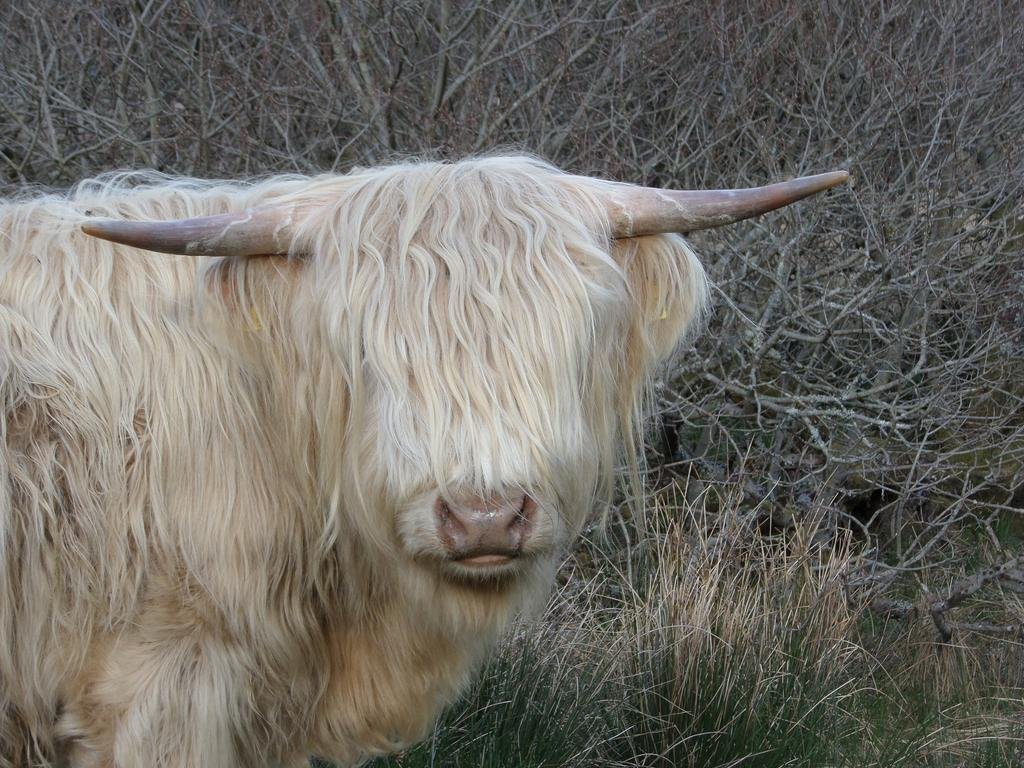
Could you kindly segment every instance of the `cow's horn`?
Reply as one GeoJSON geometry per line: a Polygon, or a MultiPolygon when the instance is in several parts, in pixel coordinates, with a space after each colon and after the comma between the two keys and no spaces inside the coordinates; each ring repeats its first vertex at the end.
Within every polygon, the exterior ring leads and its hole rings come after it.
{"type": "Polygon", "coordinates": [[[687,232],[724,225],[762,214],[795,202],[803,198],[831,188],[848,180],[849,172],[842,170],[792,180],[756,188],[724,190],[666,190],[623,184],[612,184],[605,188],[612,224],[613,238],[624,238],[665,233],[687,232]]]}
{"type": "Polygon", "coordinates": [[[295,227],[295,210],[290,207],[251,208],[241,212],[169,221],[136,221],[109,219],[94,219],[81,224],[86,234],[118,243],[152,251],[193,256],[246,256],[284,254],[288,253],[295,227]]]}

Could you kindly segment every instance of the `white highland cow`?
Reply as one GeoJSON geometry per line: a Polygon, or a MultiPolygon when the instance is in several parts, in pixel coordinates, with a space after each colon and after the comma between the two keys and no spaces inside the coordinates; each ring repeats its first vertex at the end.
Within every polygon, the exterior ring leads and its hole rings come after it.
{"type": "Polygon", "coordinates": [[[843,181],[842,171],[743,192],[665,192],[567,175],[535,159],[516,157],[399,165],[318,177],[280,176],[245,185],[128,174],[84,181],[68,192],[0,203],[0,766],[60,765],[135,768],[300,765],[313,753],[348,765],[420,740],[518,609],[546,598],[558,560],[600,498],[608,496],[614,466],[637,449],[637,408],[649,376],[700,313],[706,297],[705,273],[677,233],[722,224],[779,207],[843,181]]]}

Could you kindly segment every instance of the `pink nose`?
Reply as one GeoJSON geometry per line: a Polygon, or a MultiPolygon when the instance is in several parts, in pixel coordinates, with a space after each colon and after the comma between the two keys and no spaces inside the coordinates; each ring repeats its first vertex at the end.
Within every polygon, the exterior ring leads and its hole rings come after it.
{"type": "Polygon", "coordinates": [[[439,497],[434,506],[440,538],[451,558],[470,565],[487,565],[503,563],[519,555],[523,544],[529,535],[536,504],[530,496],[520,493],[503,496],[492,496],[485,498],[470,496],[450,500],[439,497]]]}

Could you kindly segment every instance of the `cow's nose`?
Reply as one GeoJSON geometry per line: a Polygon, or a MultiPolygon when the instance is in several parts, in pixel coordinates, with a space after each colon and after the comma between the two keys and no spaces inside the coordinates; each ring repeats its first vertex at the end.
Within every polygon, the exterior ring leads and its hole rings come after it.
{"type": "Polygon", "coordinates": [[[465,565],[495,565],[504,563],[519,555],[524,542],[529,535],[536,504],[527,494],[520,493],[500,496],[496,495],[487,497],[471,496],[448,499],[439,497],[435,504],[435,511],[440,538],[451,558],[465,565]]]}

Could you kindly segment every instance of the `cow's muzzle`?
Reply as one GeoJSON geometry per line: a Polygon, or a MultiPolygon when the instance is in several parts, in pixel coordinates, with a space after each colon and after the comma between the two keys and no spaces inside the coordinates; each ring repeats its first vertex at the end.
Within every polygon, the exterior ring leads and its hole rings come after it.
{"type": "Polygon", "coordinates": [[[472,567],[497,566],[505,564],[520,556],[524,544],[530,535],[537,506],[531,496],[521,493],[490,497],[470,496],[457,499],[438,498],[434,505],[438,533],[450,560],[472,567]]]}

